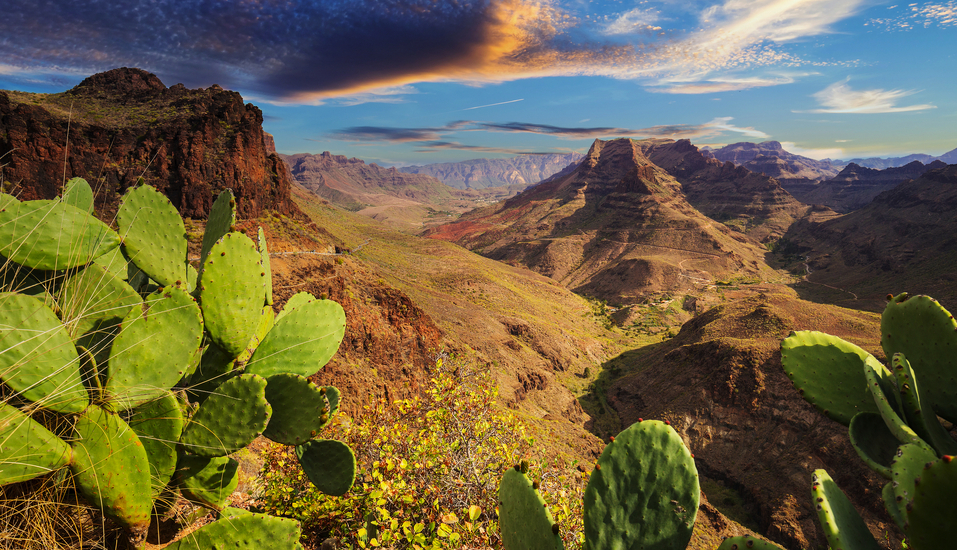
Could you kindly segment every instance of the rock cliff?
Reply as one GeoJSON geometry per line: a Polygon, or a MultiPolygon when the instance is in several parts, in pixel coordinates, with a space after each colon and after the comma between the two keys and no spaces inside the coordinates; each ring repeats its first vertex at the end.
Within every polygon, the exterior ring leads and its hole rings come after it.
{"type": "Polygon", "coordinates": [[[214,87],[190,90],[179,84],[167,88],[155,75],[139,69],[121,68],[91,76],[67,92],[46,95],[0,90],[0,174],[7,188],[25,199],[54,198],[65,180],[74,177],[85,177],[96,190],[96,209],[100,216],[111,217],[121,194],[141,176],[167,195],[184,217],[205,218],[214,199],[223,188],[231,188],[237,197],[240,217],[257,217],[266,209],[289,215],[299,212],[289,197],[292,181],[279,156],[269,152],[262,126],[262,113],[257,107],[245,103],[239,93],[214,87]]]}

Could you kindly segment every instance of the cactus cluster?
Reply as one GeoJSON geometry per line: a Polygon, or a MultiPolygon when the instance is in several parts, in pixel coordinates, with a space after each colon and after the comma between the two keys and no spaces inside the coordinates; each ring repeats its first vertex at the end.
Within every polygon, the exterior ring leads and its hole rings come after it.
{"type": "MultiPolygon", "coordinates": [[[[699,480],[693,457],[675,430],[666,422],[646,420],[637,422],[620,433],[605,448],[597,462],[584,493],[584,548],[590,550],[629,549],[684,550],[691,538],[700,498],[699,480]]],[[[503,544],[506,550],[535,549],[562,549],[559,526],[555,523],[537,489],[527,476],[527,465],[521,464],[505,473],[499,489],[499,513],[503,544]]]]}
{"type": "Polygon", "coordinates": [[[142,182],[124,195],[117,214],[117,231],[93,217],[93,195],[87,182],[77,178],[68,182],[60,199],[28,202],[0,193],[0,282],[0,376],[4,389],[0,409],[0,486],[25,481],[54,472],[74,485],[89,504],[124,528],[134,546],[141,546],[153,516],[176,494],[220,514],[220,518],[172,546],[182,550],[254,543],[271,548],[299,548],[297,522],[225,508],[226,500],[237,484],[237,462],[229,456],[261,435],[283,444],[296,446],[305,473],[325,493],[344,494],[356,477],[353,451],[339,442],[315,438],[339,407],[338,389],[318,387],[307,379],[333,357],[344,335],[345,317],[339,304],[301,293],[273,316],[269,259],[261,229],[258,244],[235,229],[235,200],[228,189],[216,199],[203,240],[199,271],[188,262],[184,223],[167,197],[142,182]]]}
{"type": "MultiPolygon", "coordinates": [[[[957,463],[953,463],[957,443],[939,419],[957,425],[957,325],[952,315],[931,297],[902,294],[889,298],[881,319],[881,344],[889,363],[887,367],[866,351],[837,337],[814,331],[794,332],[781,343],[783,368],[803,397],[826,415],[848,426],[851,443],[862,460],[873,470],[888,480],[882,491],[885,507],[915,550],[948,548],[957,535],[957,463]]],[[[824,470],[814,471],[812,496],[829,545],[835,549],[866,549],[879,547],[854,508],[824,470]]]]}

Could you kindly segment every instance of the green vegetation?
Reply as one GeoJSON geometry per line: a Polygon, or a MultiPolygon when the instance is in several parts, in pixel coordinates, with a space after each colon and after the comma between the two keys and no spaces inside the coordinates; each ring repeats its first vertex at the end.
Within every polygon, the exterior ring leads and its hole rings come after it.
{"type": "MultiPolygon", "coordinates": [[[[306,537],[317,542],[333,536],[349,548],[429,549],[498,546],[499,538],[495,491],[501,472],[530,452],[530,441],[524,423],[514,414],[496,404],[497,392],[491,374],[467,359],[444,355],[435,362],[429,385],[422,397],[392,401],[378,400],[364,406],[361,412],[351,420],[340,417],[330,428],[330,434],[354,447],[360,472],[355,485],[342,498],[332,498],[311,487],[296,466],[289,449],[274,444],[265,452],[258,506],[269,513],[295,518],[302,522],[306,537]]],[[[569,525],[581,524],[581,509],[569,505],[581,492],[581,478],[570,475],[567,469],[554,465],[541,473],[552,489],[552,509],[569,525]]]]}
{"type": "MultiPolygon", "coordinates": [[[[678,433],[665,422],[640,420],[611,439],[598,459],[583,496],[583,535],[585,548],[654,548],[662,550],[684,550],[690,541],[699,504],[700,492],[698,477],[693,458],[678,433]]],[[[505,550],[544,549],[561,549],[560,528],[537,491],[537,485],[527,478],[528,467],[523,463],[504,473],[499,490],[501,531],[505,550]]]]}
{"type": "Polygon", "coordinates": [[[151,525],[174,507],[178,496],[216,513],[219,518],[170,546],[179,550],[207,548],[216,545],[268,544],[270,548],[300,548],[298,522],[228,508],[227,503],[238,482],[238,462],[228,455],[244,448],[261,434],[282,444],[294,446],[304,474],[331,493],[347,492],[356,474],[353,452],[340,442],[314,439],[338,408],[339,394],[335,387],[319,388],[307,380],[333,356],[343,336],[345,317],[337,303],[301,294],[274,317],[270,285],[266,285],[269,258],[262,240],[258,246],[242,233],[233,232],[236,204],[229,190],[218,196],[207,225],[199,274],[186,260],[186,226],[167,198],[147,185],[134,186],[123,198],[117,216],[118,233],[92,216],[92,190],[78,177],[65,185],[62,199],[21,202],[9,195],[0,195],[0,252],[4,257],[0,298],[0,371],[3,387],[0,405],[0,505],[5,539],[27,547],[60,547],[67,541],[115,537],[142,548],[151,525]],[[100,531],[83,524],[89,514],[100,531]]]}
{"type": "MultiPolygon", "coordinates": [[[[953,377],[953,362],[957,352],[957,323],[949,312],[928,296],[910,297],[905,293],[889,298],[881,320],[881,345],[891,364],[886,366],[862,349],[837,337],[814,331],[795,332],[782,342],[782,362],[789,377],[805,398],[826,415],[848,426],[852,445],[864,462],[888,481],[882,492],[885,508],[907,537],[908,545],[918,550],[940,549],[951,544],[957,534],[953,518],[957,516],[957,464],[952,460],[957,451],[957,444],[940,422],[938,416],[951,423],[957,422],[957,384],[953,377]]],[[[824,469],[814,472],[812,496],[816,499],[820,522],[832,548],[879,548],[860,516],[824,469]]]]}

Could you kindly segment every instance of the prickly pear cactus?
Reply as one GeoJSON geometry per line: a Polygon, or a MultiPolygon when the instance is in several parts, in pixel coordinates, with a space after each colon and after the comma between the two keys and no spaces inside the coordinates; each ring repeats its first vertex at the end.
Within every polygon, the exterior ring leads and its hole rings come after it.
{"type": "MultiPolygon", "coordinates": [[[[957,536],[957,498],[957,470],[950,465],[957,442],[938,419],[938,415],[952,422],[957,418],[957,321],[931,297],[902,295],[890,296],[881,320],[881,343],[889,362],[889,369],[862,350],[835,337],[808,331],[794,333],[782,343],[782,364],[803,396],[826,414],[844,423],[851,414],[850,437],[855,449],[866,464],[890,481],[881,490],[886,510],[902,530],[912,548],[924,550],[948,547],[957,536]],[[860,379],[870,400],[861,398],[860,379]]],[[[815,472],[813,494],[820,521],[832,548],[853,550],[879,547],[852,506],[823,470],[815,472]]]]}
{"type": "Polygon", "coordinates": [[[306,380],[334,355],[343,336],[344,318],[338,304],[303,294],[288,310],[285,321],[274,327],[267,279],[268,251],[261,231],[258,244],[234,230],[235,200],[229,192],[219,198],[204,243],[204,270],[197,284],[195,268],[187,263],[183,222],[166,197],[143,184],[125,194],[118,216],[121,237],[91,215],[93,194],[84,180],[69,181],[60,200],[21,202],[9,195],[0,195],[0,253],[11,260],[0,266],[0,376],[6,390],[0,405],[0,484],[19,483],[49,474],[51,483],[69,483],[94,508],[126,530],[132,544],[139,547],[161,499],[180,493],[193,503],[221,512],[220,519],[170,547],[183,549],[255,544],[264,548],[298,549],[299,527],[295,521],[224,510],[238,480],[235,460],[227,456],[264,432],[296,448],[306,473],[321,488],[340,495],[350,488],[356,475],[353,452],[341,442],[314,439],[338,407],[339,393],[333,388],[318,388],[306,380]],[[276,381],[269,394],[264,371],[276,381]]]}
{"type": "Polygon", "coordinates": [[[725,539],[717,550],[784,550],[776,545],[749,535],[742,535],[744,536],[730,537],[725,539]]]}

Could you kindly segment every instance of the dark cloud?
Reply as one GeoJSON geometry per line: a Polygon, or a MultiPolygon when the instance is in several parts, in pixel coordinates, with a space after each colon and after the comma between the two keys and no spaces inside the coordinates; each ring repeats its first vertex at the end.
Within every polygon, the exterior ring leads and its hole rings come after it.
{"type": "Polygon", "coordinates": [[[553,151],[547,152],[540,152],[530,151],[512,148],[494,147],[474,145],[467,145],[451,141],[430,141],[417,144],[420,148],[415,152],[435,152],[443,150],[463,150],[476,152],[495,153],[514,155],[540,155],[553,154],[553,151]]]}
{"type": "Polygon", "coordinates": [[[348,141],[355,141],[359,142],[370,141],[393,142],[416,142],[438,140],[445,134],[467,126],[472,123],[469,121],[456,121],[442,127],[404,128],[369,126],[360,126],[344,128],[329,134],[330,138],[348,141]]]}
{"type": "Polygon", "coordinates": [[[415,81],[444,78],[457,72],[480,78],[488,63],[499,63],[502,55],[523,43],[542,39],[534,21],[518,27],[512,14],[537,9],[538,0],[488,0],[444,2],[429,0],[249,0],[237,3],[218,0],[130,0],[121,2],[98,0],[6,0],[0,20],[0,52],[6,65],[28,69],[59,66],[85,69],[90,72],[132,65],[155,72],[169,85],[180,81],[192,87],[217,83],[227,87],[243,88],[277,98],[297,98],[335,94],[415,81]]]}

